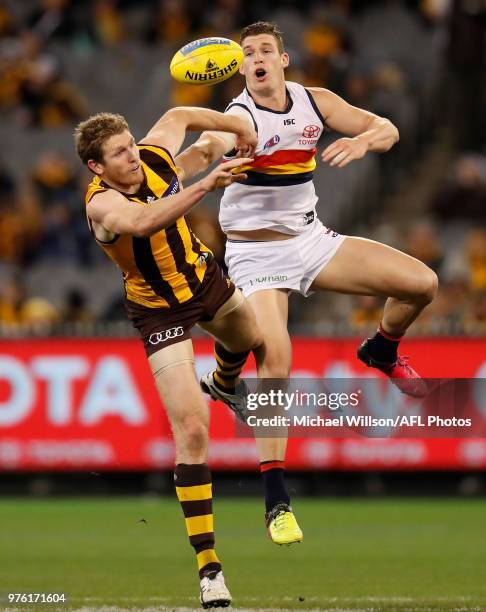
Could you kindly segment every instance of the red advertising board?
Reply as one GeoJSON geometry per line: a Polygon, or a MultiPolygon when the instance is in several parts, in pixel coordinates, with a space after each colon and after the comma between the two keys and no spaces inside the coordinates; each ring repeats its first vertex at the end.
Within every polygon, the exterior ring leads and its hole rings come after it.
{"type": "MultiPolygon", "coordinates": [[[[0,341],[0,470],[133,470],[170,469],[173,464],[173,448],[170,430],[140,343],[134,339],[41,339],[0,341]]],[[[287,464],[290,469],[315,470],[328,469],[486,469],[486,438],[450,439],[379,439],[356,437],[343,439],[290,439],[287,464]]],[[[486,378],[486,339],[411,339],[406,342],[406,349],[412,356],[417,369],[426,377],[486,378]]],[[[369,375],[369,370],[355,359],[357,339],[313,339],[295,338],[293,342],[293,376],[305,378],[319,377],[334,378],[369,375]]],[[[256,469],[258,459],[253,440],[235,437],[234,417],[225,406],[211,402],[211,429],[210,464],[213,469],[256,469]]],[[[198,374],[213,368],[212,344],[210,340],[195,340],[198,374]]],[[[253,376],[251,362],[245,373],[253,376]]],[[[486,403],[478,408],[486,411],[486,403]]]]}

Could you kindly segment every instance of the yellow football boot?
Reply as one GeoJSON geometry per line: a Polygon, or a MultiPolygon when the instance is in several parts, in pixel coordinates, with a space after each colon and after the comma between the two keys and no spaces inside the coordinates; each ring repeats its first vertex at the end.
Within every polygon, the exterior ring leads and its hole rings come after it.
{"type": "Polygon", "coordinates": [[[298,524],[290,506],[285,503],[279,503],[269,512],[265,516],[265,520],[269,536],[275,544],[284,545],[289,545],[294,543],[303,541],[303,534],[298,524]]]}

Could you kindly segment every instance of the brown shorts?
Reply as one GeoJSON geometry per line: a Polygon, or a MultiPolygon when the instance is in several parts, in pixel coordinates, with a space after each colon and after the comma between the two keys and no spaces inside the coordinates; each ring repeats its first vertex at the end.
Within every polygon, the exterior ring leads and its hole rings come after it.
{"type": "Polygon", "coordinates": [[[235,292],[235,286],[224,274],[222,269],[211,256],[208,262],[207,270],[203,281],[196,294],[188,301],[172,308],[151,308],[126,300],[126,308],[128,316],[134,327],[140,332],[147,356],[149,356],[163,348],[190,338],[190,330],[198,321],[211,321],[219,309],[235,292]]]}

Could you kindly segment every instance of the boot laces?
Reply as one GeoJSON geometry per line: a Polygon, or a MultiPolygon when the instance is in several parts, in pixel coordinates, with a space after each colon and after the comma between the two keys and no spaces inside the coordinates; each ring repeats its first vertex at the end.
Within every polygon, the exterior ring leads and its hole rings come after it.
{"type": "Polygon", "coordinates": [[[414,376],[415,374],[414,370],[413,370],[409,364],[410,358],[410,356],[406,355],[402,356],[399,356],[397,360],[396,365],[403,367],[409,376],[414,376]]]}

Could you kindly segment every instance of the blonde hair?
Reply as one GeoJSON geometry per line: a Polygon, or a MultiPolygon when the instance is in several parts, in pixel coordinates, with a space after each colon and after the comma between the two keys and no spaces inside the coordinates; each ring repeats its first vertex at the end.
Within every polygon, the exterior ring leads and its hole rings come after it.
{"type": "Polygon", "coordinates": [[[112,136],[120,134],[126,130],[128,131],[129,127],[124,117],[118,114],[106,113],[99,113],[78,124],[75,129],[74,136],[75,144],[77,152],[84,165],[91,159],[97,162],[101,162],[103,158],[103,144],[112,136]]]}

